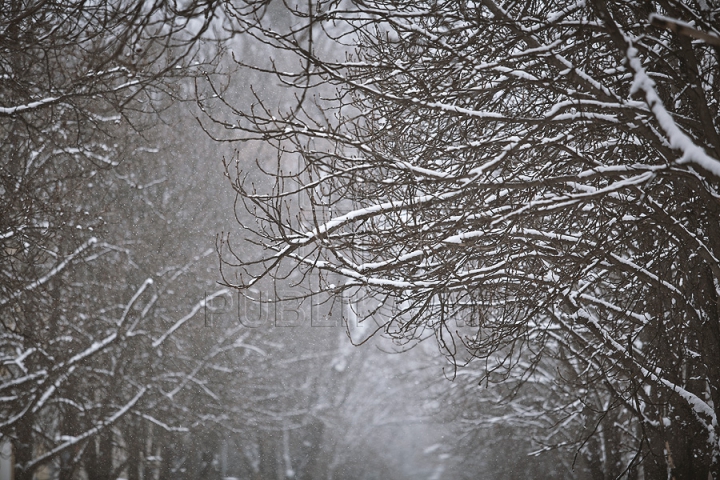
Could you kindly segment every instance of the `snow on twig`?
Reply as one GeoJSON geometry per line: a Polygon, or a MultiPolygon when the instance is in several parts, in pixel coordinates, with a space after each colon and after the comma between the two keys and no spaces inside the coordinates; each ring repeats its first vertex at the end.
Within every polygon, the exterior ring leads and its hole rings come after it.
{"type": "Polygon", "coordinates": [[[31,469],[35,466],[51,458],[60,452],[70,447],[87,438],[91,437],[107,427],[111,425],[128,412],[140,399],[149,388],[144,385],[131,400],[111,416],[102,421],[94,427],[75,437],[71,437],[65,442],[44,454],[37,457],[31,461],[21,466],[22,470],[27,471],[31,469]]]}
{"type": "Polygon", "coordinates": [[[158,339],[153,342],[152,347],[156,348],[160,345],[187,321],[194,317],[200,309],[205,307],[208,301],[220,296],[230,293],[228,289],[221,289],[208,296],[204,299],[196,303],[188,314],[180,319],[162,335],[158,339]]]}
{"type": "Polygon", "coordinates": [[[718,427],[718,421],[714,409],[699,397],[681,386],[665,378],[658,367],[646,367],[635,361],[625,348],[612,338],[601,326],[598,319],[581,307],[575,315],[578,318],[582,318],[612,351],[611,356],[616,355],[633,363],[643,376],[671,390],[685,400],[698,421],[705,427],[708,437],[708,442],[715,456],[720,452],[720,445],[716,431],[718,427]]]}
{"type": "Polygon", "coordinates": [[[631,67],[634,71],[634,81],[630,93],[632,95],[640,91],[644,93],[646,103],[655,117],[666,136],[671,148],[682,151],[682,155],[676,163],[695,163],[720,178],[720,161],[708,155],[702,147],[694,143],[692,139],[678,127],[671,115],[664,106],[655,89],[655,83],[644,70],[636,48],[632,46],[631,38],[626,37],[629,46],[627,50],[627,58],[631,67]]]}
{"type": "Polygon", "coordinates": [[[162,428],[168,432],[188,432],[191,430],[186,427],[175,427],[168,425],[165,423],[146,413],[140,412],[133,412],[133,414],[141,417],[162,428]]]}
{"type": "Polygon", "coordinates": [[[4,305],[20,296],[22,294],[33,290],[49,281],[52,277],[61,271],[80,254],[89,247],[97,243],[97,238],[92,237],[79,247],[62,261],[53,268],[44,276],[17,291],[7,298],[0,300],[0,306],[4,305]]]}
{"type": "Polygon", "coordinates": [[[653,12],[649,17],[650,24],[657,27],[666,29],[675,33],[697,39],[709,44],[717,46],[720,46],[720,37],[712,34],[701,31],[694,26],[688,23],[675,18],[666,17],[653,12]]]}
{"type": "Polygon", "coordinates": [[[44,106],[52,104],[60,100],[63,97],[47,97],[47,98],[21,105],[10,107],[0,107],[0,115],[11,115],[41,108],[44,106]]]}
{"type": "Polygon", "coordinates": [[[146,289],[149,286],[153,284],[153,280],[151,278],[147,278],[141,286],[136,292],[128,303],[125,307],[121,317],[118,323],[119,327],[123,325],[132,307],[137,301],[138,299],[146,289]]]}

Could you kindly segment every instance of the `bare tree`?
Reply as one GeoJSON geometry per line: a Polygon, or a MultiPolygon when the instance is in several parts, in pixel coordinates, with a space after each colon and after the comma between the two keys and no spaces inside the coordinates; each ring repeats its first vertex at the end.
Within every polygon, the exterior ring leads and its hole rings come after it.
{"type": "Polygon", "coordinates": [[[485,0],[471,4],[459,2],[319,2],[287,9],[288,29],[272,28],[260,19],[247,31],[277,50],[280,63],[246,65],[271,75],[296,94],[296,105],[278,109],[258,94],[256,104],[246,110],[224,103],[236,117],[230,122],[214,114],[217,104],[202,104],[211,119],[238,133],[237,140],[272,141],[282,154],[267,189],[245,182],[240,171],[233,184],[239,198],[259,219],[246,227],[251,239],[265,248],[266,255],[256,259],[234,254],[228,237],[221,244],[227,285],[243,289],[268,276],[283,280],[291,270],[314,276],[321,290],[338,293],[355,289],[393,304],[393,313],[383,320],[382,330],[402,342],[426,338],[431,331],[446,356],[460,365],[473,356],[479,382],[511,387],[503,402],[517,400],[528,383],[549,375],[546,388],[572,397],[550,395],[540,411],[559,406],[583,421],[566,445],[581,449],[608,428],[609,461],[597,466],[598,475],[671,475],[679,479],[720,475],[720,323],[718,319],[720,132],[718,122],[720,7],[714,2],[663,0],[648,2],[553,2],[485,0]]]}
{"type": "MultiPolygon", "coordinates": [[[[136,162],[149,154],[146,128],[159,120],[157,114],[181,93],[176,82],[210,68],[214,48],[198,49],[198,43],[210,26],[215,15],[213,2],[186,2],[182,7],[172,2],[68,2],[8,0],[0,3],[0,188],[0,312],[0,433],[14,444],[18,478],[31,478],[40,466],[55,465],[61,478],[71,478],[82,467],[91,478],[116,478],[119,470],[122,421],[134,415],[150,425],[159,413],[147,411],[151,403],[159,410],[166,401],[153,367],[162,364],[162,338],[171,335],[163,318],[163,299],[172,288],[172,274],[164,278],[155,270],[142,272],[133,259],[132,248],[112,236],[120,226],[110,212],[115,202],[129,202],[133,189],[114,176],[121,162],[136,162]]],[[[175,419],[155,422],[170,429],[187,427],[174,406],[175,419]]],[[[192,367],[175,365],[176,383],[192,376],[192,367]]],[[[125,446],[137,453],[140,443],[129,445],[138,432],[124,435],[125,446]]],[[[165,265],[165,273],[183,274],[183,266],[165,265]]],[[[152,181],[139,185],[151,190],[152,181]]],[[[199,309],[199,298],[191,308],[199,309]]]]}
{"type": "Polygon", "coordinates": [[[200,59],[195,43],[209,26],[213,11],[212,4],[191,2],[183,10],[162,2],[154,4],[135,2],[119,5],[112,2],[100,2],[89,6],[81,2],[12,1],[2,3],[0,18],[2,58],[0,70],[3,80],[0,90],[0,127],[2,155],[2,195],[5,202],[2,220],[3,259],[2,306],[9,305],[41,286],[78,256],[91,236],[77,232],[74,209],[81,178],[93,175],[96,170],[116,166],[131,153],[137,142],[120,141],[140,132],[148,118],[130,114],[139,111],[149,113],[162,106],[160,93],[172,93],[167,81],[172,77],[183,78],[193,74],[192,62],[200,59]],[[59,236],[69,241],[55,262],[46,251],[60,241],[59,236]]]}

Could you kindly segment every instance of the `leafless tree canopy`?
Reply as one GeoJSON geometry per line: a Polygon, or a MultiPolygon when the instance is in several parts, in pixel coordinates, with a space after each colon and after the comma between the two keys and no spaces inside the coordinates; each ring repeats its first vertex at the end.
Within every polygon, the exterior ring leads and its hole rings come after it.
{"type": "MultiPolygon", "coordinates": [[[[224,332],[210,348],[180,335],[179,329],[193,313],[202,309],[203,293],[188,287],[195,299],[178,307],[171,294],[210,252],[193,252],[184,260],[163,258],[159,251],[152,262],[140,257],[149,239],[128,239],[127,233],[163,218],[163,206],[156,197],[177,198],[177,193],[159,186],[163,181],[156,140],[147,128],[159,123],[159,112],[182,95],[182,82],[211,67],[213,47],[197,45],[214,17],[214,4],[188,1],[183,8],[172,2],[134,2],[0,1],[0,266],[0,442],[11,441],[14,448],[15,479],[31,479],[52,467],[56,479],[71,479],[83,474],[90,478],[117,478],[124,469],[132,480],[139,478],[147,445],[154,443],[155,454],[165,449],[164,478],[170,478],[174,459],[166,447],[198,423],[200,413],[187,410],[199,398],[187,391],[197,377],[222,362],[228,372],[238,373],[238,365],[220,356],[228,351],[238,351],[237,362],[247,353],[242,346],[232,347],[239,332],[224,332]],[[128,164],[147,168],[149,178],[140,178],[128,164]],[[130,216],[116,206],[129,206],[130,216]]],[[[213,380],[206,385],[205,405],[222,404],[222,400],[211,394],[213,380]]]]}
{"type": "Polygon", "coordinates": [[[259,220],[245,226],[249,237],[266,250],[260,259],[234,254],[232,238],[221,241],[226,283],[244,289],[268,277],[295,282],[292,270],[316,278],[320,289],[347,297],[368,295],[392,303],[394,312],[383,320],[383,330],[400,341],[413,341],[434,334],[442,351],[458,364],[474,356],[470,366],[478,383],[494,385],[497,403],[519,405],[507,418],[529,426],[548,449],[568,446],[584,454],[603,479],[644,472],[646,477],[703,478],[720,476],[720,316],[718,297],[720,277],[720,131],[718,106],[720,101],[720,6],[717,2],[664,0],[639,2],[439,1],[317,2],[287,9],[288,29],[272,29],[259,20],[249,32],[277,50],[277,60],[249,66],[271,74],[296,95],[295,105],[278,107],[260,95],[250,110],[224,103],[236,117],[229,121],[214,114],[223,102],[202,104],[209,116],[239,137],[273,142],[281,153],[266,190],[227,166],[240,200],[259,220]]]}

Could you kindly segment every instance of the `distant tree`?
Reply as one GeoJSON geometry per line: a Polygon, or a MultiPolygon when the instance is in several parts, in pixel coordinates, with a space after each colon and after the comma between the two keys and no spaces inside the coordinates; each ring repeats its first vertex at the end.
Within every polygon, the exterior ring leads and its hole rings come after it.
{"type": "MultiPolygon", "coordinates": [[[[122,443],[137,454],[142,445],[130,441],[145,426],[135,423],[136,430],[119,436],[121,419],[133,416],[151,424],[157,412],[147,413],[152,396],[158,409],[163,403],[153,366],[164,363],[162,345],[151,345],[168,330],[161,312],[174,277],[158,278],[158,270],[142,272],[133,259],[133,248],[112,236],[114,203],[129,202],[132,189],[115,175],[122,162],[137,162],[148,155],[148,127],[159,121],[158,113],[180,94],[178,79],[187,79],[212,66],[213,48],[199,49],[198,43],[215,18],[215,5],[210,2],[101,2],[11,0],[0,2],[0,203],[0,390],[0,433],[14,444],[18,479],[31,478],[40,466],[55,466],[60,478],[73,478],[81,466],[91,478],[117,478],[122,443]]],[[[193,372],[176,365],[174,383],[193,372]]],[[[182,267],[165,264],[165,273],[183,274],[182,267]]],[[[187,428],[175,415],[174,423],[187,428]]],[[[151,188],[152,180],[139,186],[151,188]]],[[[168,429],[176,428],[168,419],[168,429]]]]}
{"type": "Polygon", "coordinates": [[[236,139],[270,141],[282,153],[268,189],[244,181],[240,171],[233,183],[240,200],[259,218],[246,231],[267,253],[259,259],[235,254],[227,237],[221,245],[227,284],[244,289],[269,276],[282,280],[293,270],[315,277],[321,290],[338,293],[359,290],[394,305],[394,313],[383,320],[381,329],[402,342],[435,336],[442,351],[459,365],[474,357],[480,383],[510,387],[502,402],[532,402],[541,421],[532,435],[560,428],[566,439],[548,444],[583,450],[599,479],[644,472],[648,477],[700,478],[720,476],[720,313],[718,309],[720,239],[720,111],[720,7],[716,2],[671,0],[614,2],[454,2],[320,2],[289,8],[286,30],[260,20],[249,26],[237,15],[237,30],[246,30],[278,51],[277,60],[247,67],[271,74],[296,95],[296,105],[279,109],[259,94],[249,110],[230,106],[235,118],[228,122],[210,100],[202,105],[212,120],[239,134],[236,139]],[[595,463],[589,450],[595,441],[602,441],[605,460],[595,463]],[[534,381],[544,378],[540,396],[522,397],[534,381]],[[558,424],[544,414],[562,409],[558,424]]]}
{"type": "Polygon", "coordinates": [[[92,234],[79,230],[78,216],[84,225],[98,220],[85,218],[82,206],[75,204],[82,182],[99,170],[116,166],[131,154],[138,142],[126,141],[141,133],[148,116],[137,116],[134,112],[151,113],[162,106],[162,94],[172,93],[170,78],[187,78],[199,69],[191,63],[199,59],[196,42],[209,26],[213,13],[213,4],[190,2],[186,8],[178,8],[172,3],[116,2],[34,1],[7,0],[0,5],[0,47],[3,53],[0,63],[0,113],[1,193],[5,204],[0,225],[3,244],[2,305],[18,304],[18,299],[30,295],[90,247],[92,234]],[[60,252],[54,245],[65,241],[60,252]]]}

